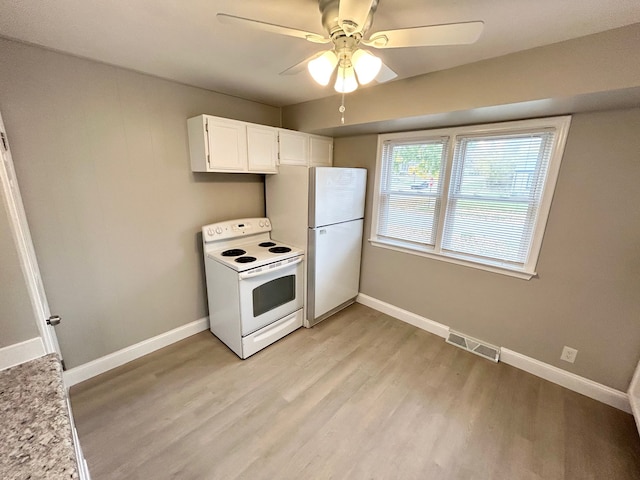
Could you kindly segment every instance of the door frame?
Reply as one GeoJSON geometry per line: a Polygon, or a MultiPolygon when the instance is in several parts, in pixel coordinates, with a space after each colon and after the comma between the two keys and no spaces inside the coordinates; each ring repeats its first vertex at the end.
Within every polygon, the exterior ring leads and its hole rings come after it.
{"type": "Polygon", "coordinates": [[[5,128],[0,111],[0,151],[2,159],[0,163],[0,181],[2,193],[7,210],[7,214],[31,303],[35,321],[44,345],[45,353],[57,353],[62,358],[58,340],[53,326],[47,324],[47,320],[51,315],[44,288],[21,195],[5,128]]]}

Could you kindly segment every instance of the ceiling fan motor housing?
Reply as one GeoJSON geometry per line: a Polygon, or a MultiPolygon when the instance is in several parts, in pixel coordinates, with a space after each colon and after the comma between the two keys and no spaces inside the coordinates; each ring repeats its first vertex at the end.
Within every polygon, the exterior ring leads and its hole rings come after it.
{"type": "MultiPolygon", "coordinates": [[[[339,32],[345,35],[339,23],[339,10],[340,0],[319,0],[319,9],[322,15],[322,24],[325,30],[332,37],[339,32]]],[[[362,37],[368,31],[371,26],[373,21],[373,17],[378,5],[378,0],[373,0],[369,14],[365,23],[360,30],[362,37]]]]}

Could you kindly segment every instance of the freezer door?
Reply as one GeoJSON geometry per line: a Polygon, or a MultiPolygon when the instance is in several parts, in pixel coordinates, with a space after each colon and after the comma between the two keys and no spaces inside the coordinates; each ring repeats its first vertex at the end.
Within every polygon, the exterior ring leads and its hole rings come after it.
{"type": "Polygon", "coordinates": [[[364,210],[367,169],[359,168],[313,167],[309,169],[309,227],[313,228],[358,219],[364,217],[364,210]]]}
{"type": "Polygon", "coordinates": [[[307,318],[310,324],[314,324],[314,320],[357,296],[359,289],[360,266],[362,242],[363,219],[318,228],[309,230],[309,240],[307,296],[307,318]]]}

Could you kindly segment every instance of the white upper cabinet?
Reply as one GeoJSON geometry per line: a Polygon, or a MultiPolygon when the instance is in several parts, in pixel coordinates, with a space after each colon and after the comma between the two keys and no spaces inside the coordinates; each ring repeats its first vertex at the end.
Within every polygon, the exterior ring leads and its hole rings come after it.
{"type": "Polygon", "coordinates": [[[206,120],[205,125],[205,129],[208,134],[208,140],[209,152],[208,165],[210,170],[225,171],[247,171],[247,141],[246,126],[242,123],[236,121],[211,117],[206,120]]]}
{"type": "Polygon", "coordinates": [[[278,132],[276,128],[266,126],[250,124],[246,126],[247,143],[248,153],[248,167],[249,171],[266,173],[277,173],[277,169],[276,165],[278,157],[278,132]]]}
{"type": "Polygon", "coordinates": [[[289,130],[279,129],[279,142],[280,164],[285,165],[308,165],[309,161],[309,135],[305,133],[289,130]]]}
{"type": "Polygon", "coordinates": [[[333,160],[333,138],[326,137],[288,130],[279,129],[280,143],[280,164],[285,165],[326,166],[332,166],[333,160]]]}
{"type": "Polygon", "coordinates": [[[311,166],[332,166],[333,162],[333,138],[315,135],[309,135],[309,162],[311,166]]]}
{"type": "Polygon", "coordinates": [[[278,172],[276,165],[333,166],[333,138],[321,136],[207,115],[202,115],[188,119],[188,128],[191,168],[195,172],[261,173],[274,174],[278,172]]]}
{"type": "Polygon", "coordinates": [[[202,115],[188,119],[188,128],[191,164],[192,171],[201,172],[260,173],[277,173],[277,129],[273,127],[262,126],[234,120],[206,115],[202,115]]]}

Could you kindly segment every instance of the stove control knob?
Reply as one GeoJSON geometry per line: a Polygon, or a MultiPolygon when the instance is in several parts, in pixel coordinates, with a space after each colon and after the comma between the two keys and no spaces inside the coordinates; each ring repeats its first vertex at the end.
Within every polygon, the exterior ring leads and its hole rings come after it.
{"type": "Polygon", "coordinates": [[[265,227],[269,227],[270,225],[270,224],[269,220],[265,220],[265,227]]]}
{"type": "Polygon", "coordinates": [[[265,225],[264,221],[260,220],[259,223],[259,227],[263,228],[265,225]]]}
{"type": "Polygon", "coordinates": [[[212,228],[208,228],[210,229],[207,229],[207,232],[209,236],[213,236],[214,234],[214,232],[212,228]]]}
{"type": "Polygon", "coordinates": [[[223,233],[223,229],[221,227],[217,227],[216,229],[216,233],[221,234],[223,233]]]}

